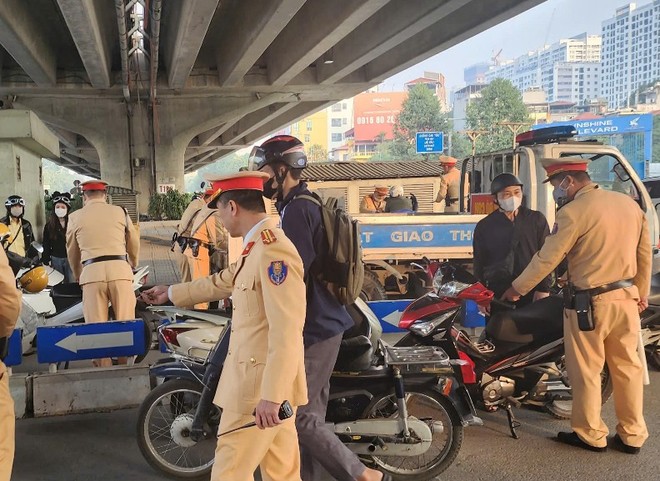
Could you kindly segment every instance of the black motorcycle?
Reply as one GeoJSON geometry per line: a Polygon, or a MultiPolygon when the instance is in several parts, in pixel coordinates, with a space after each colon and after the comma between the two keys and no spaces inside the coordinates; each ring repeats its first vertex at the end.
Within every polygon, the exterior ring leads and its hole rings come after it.
{"type": "MultiPolygon", "coordinates": [[[[390,473],[398,480],[430,480],[446,469],[456,457],[462,443],[464,426],[481,424],[467,390],[461,381],[460,366],[453,363],[442,349],[435,347],[394,347],[382,341],[380,324],[365,304],[358,301],[359,306],[349,309],[356,322],[355,327],[345,334],[331,381],[331,391],[326,420],[340,439],[369,465],[390,473]]],[[[197,478],[207,476],[212,466],[221,411],[212,401],[229,345],[229,327],[224,327],[217,343],[206,359],[178,355],[161,361],[151,368],[152,377],[164,380],[145,399],[140,408],[137,430],[139,447],[146,460],[157,470],[175,478],[197,478]]],[[[191,329],[182,329],[188,334],[204,325],[193,317],[190,321],[191,329]]],[[[175,342],[171,330],[166,333],[169,342],[175,342]]],[[[163,326],[159,334],[168,328],[163,326]]]]}

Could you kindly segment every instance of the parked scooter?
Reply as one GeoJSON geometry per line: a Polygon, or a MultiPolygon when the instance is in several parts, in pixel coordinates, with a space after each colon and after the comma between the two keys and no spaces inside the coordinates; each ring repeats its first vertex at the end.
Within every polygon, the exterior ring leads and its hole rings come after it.
{"type": "MultiPolygon", "coordinates": [[[[559,419],[570,419],[572,403],[570,383],[564,365],[563,324],[563,299],[553,296],[515,310],[512,305],[493,299],[493,292],[488,290],[463,268],[447,263],[429,266],[434,278],[432,290],[409,305],[402,315],[398,327],[410,331],[396,346],[436,346],[442,348],[452,359],[461,359],[473,365],[476,376],[463,378],[474,399],[480,400],[487,409],[493,410],[499,407],[506,409],[512,436],[517,439],[516,429],[519,425],[515,420],[511,407],[525,405],[544,409],[559,419]],[[474,340],[460,329],[462,305],[468,299],[484,306],[490,303],[498,303],[510,309],[495,313],[490,319],[481,338],[474,340]]],[[[606,365],[601,375],[603,403],[609,398],[612,392],[612,383],[608,369],[606,365]]]]}
{"type": "MultiPolygon", "coordinates": [[[[22,349],[24,355],[33,353],[36,347],[35,339],[37,327],[44,326],[55,326],[73,323],[80,323],[84,322],[82,302],[82,291],[80,285],[76,283],[62,283],[64,276],[51,267],[42,265],[38,255],[31,259],[18,256],[11,256],[8,261],[16,273],[17,285],[22,291],[22,303],[20,315],[15,328],[22,330],[22,349]],[[37,290],[25,284],[26,274],[33,272],[44,282],[44,286],[41,290],[37,290]]],[[[133,288],[136,293],[145,283],[150,269],[146,266],[134,271],[133,288]]],[[[32,245],[39,254],[43,251],[42,246],[36,242],[32,245]]],[[[148,339],[151,339],[151,329],[149,325],[149,332],[148,339]]]]}
{"type": "MultiPolygon", "coordinates": [[[[390,473],[398,480],[430,480],[445,470],[455,459],[462,443],[464,426],[481,424],[458,370],[465,367],[451,361],[441,348],[392,347],[380,339],[382,333],[379,321],[362,301],[349,309],[357,325],[344,337],[331,382],[331,391],[326,420],[339,438],[366,462],[390,473]]],[[[140,407],[137,430],[138,444],[146,460],[157,470],[175,478],[198,478],[211,471],[221,411],[211,403],[229,344],[230,321],[220,313],[212,315],[197,311],[165,307],[155,309],[165,312],[174,320],[185,321],[166,324],[159,328],[159,337],[174,354],[151,367],[151,375],[165,381],[151,392],[140,407]]]]}

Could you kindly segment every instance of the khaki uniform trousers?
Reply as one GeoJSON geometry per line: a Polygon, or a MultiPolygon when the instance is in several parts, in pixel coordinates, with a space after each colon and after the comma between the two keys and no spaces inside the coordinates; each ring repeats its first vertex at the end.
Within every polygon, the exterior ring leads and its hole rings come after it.
{"type": "MultiPolygon", "coordinates": [[[[108,302],[112,303],[112,307],[116,320],[130,320],[135,319],[136,298],[133,289],[133,283],[129,280],[116,280],[105,282],[93,282],[82,285],[83,301],[83,314],[86,323],[92,323],[107,322],[109,319],[108,302]]],[[[109,367],[113,365],[111,359],[107,358],[94,361],[94,365],[98,367],[109,367]]],[[[119,364],[126,364],[127,360],[124,356],[118,359],[119,364]]]]}
{"type": "MultiPolygon", "coordinates": [[[[294,416],[275,427],[262,430],[256,427],[247,428],[219,437],[210,481],[254,481],[254,471],[260,466],[262,480],[267,481],[300,481],[300,457],[294,416]]],[[[254,421],[254,416],[223,410],[218,432],[223,433],[254,421]]]]}
{"type": "Polygon", "coordinates": [[[187,255],[181,253],[181,252],[177,251],[177,264],[178,264],[181,276],[180,282],[182,283],[189,282],[193,280],[192,274],[191,263],[187,255]]]}
{"type": "Polygon", "coordinates": [[[630,446],[641,447],[649,435],[643,416],[643,369],[637,351],[640,322],[636,299],[623,297],[627,293],[636,295],[636,288],[608,292],[593,299],[593,311],[595,326],[594,331],[579,331],[575,310],[564,310],[564,322],[566,365],[572,388],[573,399],[571,425],[573,429],[583,441],[593,446],[603,447],[607,445],[608,429],[601,417],[601,372],[606,362],[613,382],[615,410],[618,421],[616,431],[624,443],[630,446]]]}
{"type": "Polygon", "coordinates": [[[6,371],[5,365],[0,361],[0,458],[0,481],[9,481],[11,477],[15,445],[15,424],[14,405],[9,388],[9,377],[6,371]]]}
{"type": "MultiPolygon", "coordinates": [[[[207,277],[211,274],[210,269],[210,260],[208,250],[204,247],[200,247],[199,252],[197,257],[193,257],[190,248],[186,252],[186,257],[189,263],[191,275],[191,280],[195,280],[200,278],[207,277]]],[[[209,304],[206,302],[197,304],[193,307],[197,309],[208,309],[209,304]]]]}

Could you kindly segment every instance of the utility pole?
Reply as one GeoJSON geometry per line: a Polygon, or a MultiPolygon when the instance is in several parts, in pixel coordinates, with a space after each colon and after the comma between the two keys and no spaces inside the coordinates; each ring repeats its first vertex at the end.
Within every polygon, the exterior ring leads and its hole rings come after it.
{"type": "Polygon", "coordinates": [[[476,154],[476,143],[478,138],[483,135],[490,133],[488,130],[466,130],[462,132],[462,133],[466,134],[469,138],[471,142],[472,146],[472,155],[473,159],[476,154]]]}
{"type": "Polygon", "coordinates": [[[512,146],[515,150],[516,144],[516,137],[523,127],[524,127],[530,124],[527,122],[499,122],[498,125],[502,126],[506,126],[511,132],[513,135],[513,139],[512,146]]]}

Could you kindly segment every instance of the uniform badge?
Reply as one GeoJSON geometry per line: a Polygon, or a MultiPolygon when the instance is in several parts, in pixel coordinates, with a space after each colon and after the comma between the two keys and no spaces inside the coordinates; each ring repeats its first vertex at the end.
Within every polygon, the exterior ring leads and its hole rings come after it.
{"type": "Polygon", "coordinates": [[[241,255],[243,256],[247,256],[251,251],[253,247],[255,244],[255,242],[249,242],[246,246],[244,250],[241,255]]]}
{"type": "Polygon", "coordinates": [[[288,272],[288,268],[284,262],[285,261],[273,261],[268,268],[268,273],[270,281],[275,285],[281,285],[285,280],[287,276],[288,272]]]}
{"type": "Polygon", "coordinates": [[[551,235],[558,233],[559,227],[557,223],[554,223],[551,233],[551,235]]]}
{"type": "Polygon", "coordinates": [[[269,229],[266,229],[261,232],[261,236],[262,242],[266,245],[268,245],[276,241],[276,238],[273,232],[269,229]]]}

